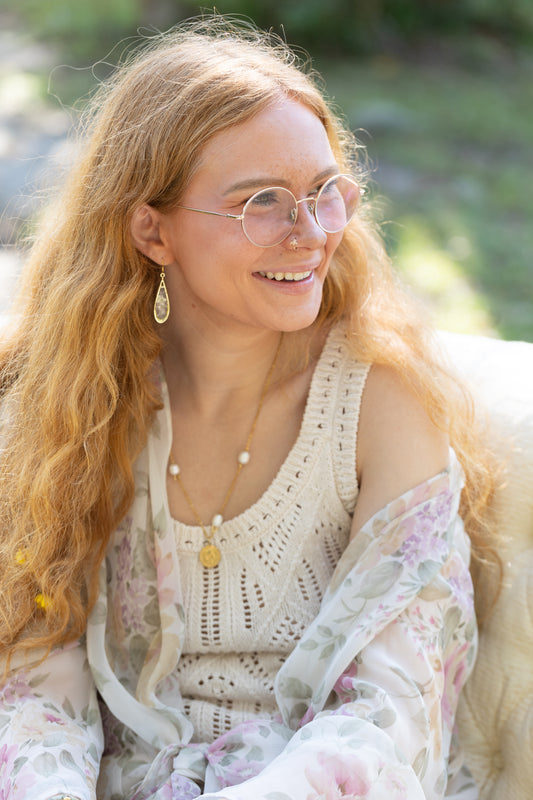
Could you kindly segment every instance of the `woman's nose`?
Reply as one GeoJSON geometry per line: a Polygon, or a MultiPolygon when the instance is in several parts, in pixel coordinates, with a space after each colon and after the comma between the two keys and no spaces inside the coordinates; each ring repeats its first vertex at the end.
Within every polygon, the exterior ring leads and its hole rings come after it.
{"type": "Polygon", "coordinates": [[[324,245],[327,239],[327,234],[320,226],[317,221],[315,213],[315,199],[311,197],[298,201],[298,211],[296,223],[292,232],[297,238],[300,246],[311,246],[316,247],[324,245]]]}

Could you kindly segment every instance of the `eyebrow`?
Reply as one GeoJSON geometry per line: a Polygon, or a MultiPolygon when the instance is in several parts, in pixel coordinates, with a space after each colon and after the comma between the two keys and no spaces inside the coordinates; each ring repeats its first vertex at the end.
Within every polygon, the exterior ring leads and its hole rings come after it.
{"type": "MultiPolygon", "coordinates": [[[[256,189],[263,187],[276,186],[286,186],[288,182],[287,179],[270,176],[257,176],[237,182],[231,185],[222,195],[225,196],[237,191],[256,189]]],[[[338,174],[339,167],[336,164],[323,170],[315,176],[311,183],[318,183],[334,175],[338,174]]]]}

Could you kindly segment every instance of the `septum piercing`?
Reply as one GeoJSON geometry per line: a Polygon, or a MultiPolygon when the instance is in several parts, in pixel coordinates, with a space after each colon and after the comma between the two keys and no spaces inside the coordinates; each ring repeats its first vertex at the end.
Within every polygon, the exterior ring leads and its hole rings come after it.
{"type": "Polygon", "coordinates": [[[290,249],[293,251],[299,250],[298,249],[298,241],[296,237],[294,237],[290,240],[289,245],[290,249]]]}

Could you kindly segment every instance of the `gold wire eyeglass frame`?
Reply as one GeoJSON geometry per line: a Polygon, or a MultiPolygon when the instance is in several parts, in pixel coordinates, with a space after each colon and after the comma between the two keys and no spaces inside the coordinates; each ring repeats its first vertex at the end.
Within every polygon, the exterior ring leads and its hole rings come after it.
{"type": "Polygon", "coordinates": [[[247,239],[256,246],[267,248],[277,246],[292,233],[298,218],[299,204],[308,202],[308,209],[313,215],[318,226],[326,233],[337,233],[344,229],[351,219],[359,204],[360,198],[365,193],[353,176],[340,173],[329,178],[323,185],[315,196],[312,195],[298,200],[288,188],[278,186],[266,187],[253,194],[244,205],[242,213],[238,215],[202,209],[180,205],[175,206],[178,208],[204,214],[217,216],[240,221],[243,232],[247,239]],[[259,244],[251,239],[244,226],[244,220],[247,209],[259,195],[274,190],[280,190],[285,192],[293,198],[294,206],[290,213],[292,224],[290,230],[277,241],[269,245],[259,244]],[[357,191],[358,195],[351,214],[342,226],[334,230],[327,230],[320,222],[316,214],[317,204],[325,189],[340,178],[344,178],[353,184],[357,191]]]}

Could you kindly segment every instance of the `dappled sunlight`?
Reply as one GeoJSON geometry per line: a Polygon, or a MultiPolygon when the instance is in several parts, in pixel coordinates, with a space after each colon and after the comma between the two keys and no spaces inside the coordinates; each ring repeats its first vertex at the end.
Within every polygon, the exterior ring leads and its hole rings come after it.
{"type": "Polygon", "coordinates": [[[42,81],[35,75],[22,72],[13,72],[9,74],[0,76],[0,106],[2,109],[2,114],[9,114],[19,113],[24,110],[35,101],[40,101],[42,93],[41,88],[42,81]]]}
{"type": "Polygon", "coordinates": [[[472,254],[474,245],[466,234],[454,236],[445,251],[433,238],[428,226],[422,218],[411,217],[401,220],[397,228],[394,259],[402,275],[419,297],[428,304],[434,322],[437,327],[454,332],[499,336],[490,312],[488,299],[473,285],[461,262],[472,254]]]}
{"type": "Polygon", "coordinates": [[[22,254],[13,249],[0,249],[0,316],[8,311],[9,306],[13,298],[16,282],[22,263],[22,254]]]}

